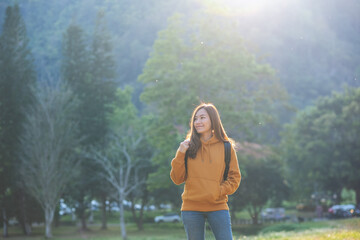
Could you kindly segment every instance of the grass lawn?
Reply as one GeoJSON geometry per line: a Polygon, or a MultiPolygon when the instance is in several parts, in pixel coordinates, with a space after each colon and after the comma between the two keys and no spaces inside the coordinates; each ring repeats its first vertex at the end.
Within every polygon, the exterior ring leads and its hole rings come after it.
{"type": "Polygon", "coordinates": [[[332,240],[356,240],[360,239],[360,218],[354,218],[352,219],[336,220],[316,222],[307,222],[296,224],[284,223],[280,224],[276,224],[263,228],[260,233],[255,236],[241,236],[236,239],[238,240],[242,239],[251,240],[270,240],[274,239],[279,240],[323,240],[327,239],[332,240]]]}
{"type": "MultiPolygon", "coordinates": [[[[233,226],[234,235],[234,239],[239,240],[268,240],[272,239],[281,240],[320,240],[324,239],[349,240],[355,240],[360,239],[360,218],[352,218],[354,219],[324,221],[318,222],[290,223],[282,223],[256,226],[248,225],[243,225],[233,226]],[[252,233],[257,235],[248,235],[252,233]]],[[[168,240],[173,239],[175,240],[186,239],[182,224],[165,223],[161,224],[147,223],[143,232],[137,231],[135,224],[128,224],[127,229],[129,240],[168,240]]],[[[120,227],[111,224],[108,230],[100,230],[98,226],[89,226],[90,230],[85,232],[79,231],[79,228],[75,226],[63,226],[53,229],[54,240],[81,240],[85,239],[94,240],[121,240],[120,227]]],[[[33,228],[33,235],[29,237],[24,237],[18,227],[11,227],[9,230],[10,237],[7,239],[14,240],[44,240],[43,235],[44,231],[43,227],[33,228]]],[[[206,239],[215,239],[209,230],[207,230],[206,239]]]]}

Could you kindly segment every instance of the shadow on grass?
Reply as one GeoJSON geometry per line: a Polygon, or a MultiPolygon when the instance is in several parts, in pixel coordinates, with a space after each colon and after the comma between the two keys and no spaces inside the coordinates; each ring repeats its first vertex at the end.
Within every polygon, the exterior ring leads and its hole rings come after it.
{"type": "Polygon", "coordinates": [[[250,236],[252,235],[256,235],[263,229],[269,225],[259,224],[255,225],[249,224],[251,225],[246,224],[242,224],[240,225],[232,225],[232,229],[234,233],[238,233],[238,234],[250,236]]]}

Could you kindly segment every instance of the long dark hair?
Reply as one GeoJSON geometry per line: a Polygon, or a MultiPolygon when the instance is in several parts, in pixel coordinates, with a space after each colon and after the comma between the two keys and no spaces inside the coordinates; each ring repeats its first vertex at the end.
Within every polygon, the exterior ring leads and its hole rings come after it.
{"type": "Polygon", "coordinates": [[[215,106],[211,103],[202,103],[196,107],[193,112],[189,125],[190,125],[190,129],[187,135],[187,139],[190,139],[190,145],[188,150],[188,154],[190,158],[195,158],[198,150],[201,146],[200,134],[197,132],[194,126],[194,121],[196,113],[201,109],[205,109],[208,114],[210,118],[211,124],[211,128],[217,139],[218,139],[224,142],[226,141],[230,141],[232,142],[228,137],[223,127],[218,111],[215,106]]]}

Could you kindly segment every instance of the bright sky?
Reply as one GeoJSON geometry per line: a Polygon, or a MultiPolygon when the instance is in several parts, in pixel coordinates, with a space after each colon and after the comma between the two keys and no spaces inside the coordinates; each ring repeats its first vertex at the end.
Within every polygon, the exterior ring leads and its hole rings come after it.
{"type": "Polygon", "coordinates": [[[260,14],[264,11],[268,11],[272,12],[280,10],[287,7],[298,0],[196,0],[201,4],[207,7],[207,9],[213,13],[221,15],[234,16],[248,16],[260,14]]]}

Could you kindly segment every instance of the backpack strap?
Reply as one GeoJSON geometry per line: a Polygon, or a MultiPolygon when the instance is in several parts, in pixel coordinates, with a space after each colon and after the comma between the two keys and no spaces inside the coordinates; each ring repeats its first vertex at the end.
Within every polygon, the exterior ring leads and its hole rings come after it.
{"type": "Polygon", "coordinates": [[[229,166],[231,158],[231,146],[230,142],[226,141],[228,142],[224,142],[225,156],[225,169],[223,178],[225,182],[227,179],[229,168],[229,166]]]}
{"type": "Polygon", "coordinates": [[[188,151],[186,151],[185,156],[185,160],[184,158],[185,164],[185,180],[187,177],[187,171],[188,173],[187,169],[187,165],[188,155],[188,151]]]}
{"type": "MultiPolygon", "coordinates": [[[[224,181],[228,180],[227,179],[229,168],[230,161],[231,157],[231,146],[230,142],[224,142],[225,156],[225,169],[223,177],[224,181]]],[[[187,167],[188,155],[188,151],[186,151],[184,160],[185,162],[185,180],[187,177],[187,167]]]]}

